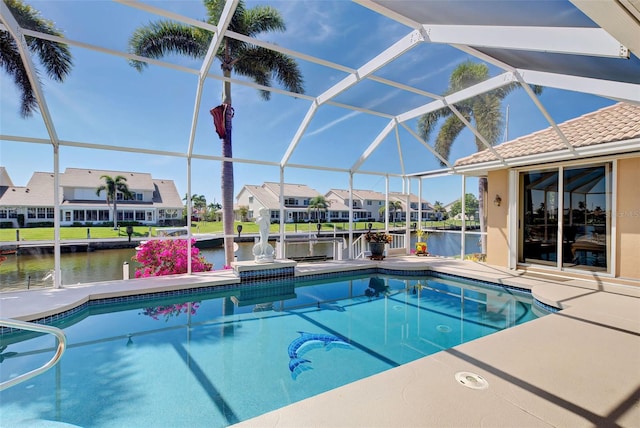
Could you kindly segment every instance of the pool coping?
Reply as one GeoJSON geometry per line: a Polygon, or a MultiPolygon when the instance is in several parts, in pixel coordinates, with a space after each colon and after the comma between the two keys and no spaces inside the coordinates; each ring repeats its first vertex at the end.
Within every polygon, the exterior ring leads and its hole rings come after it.
{"type": "MultiPolygon", "coordinates": [[[[530,290],[538,301],[563,310],[521,325],[420,359],[408,364],[301,401],[240,423],[237,427],[342,426],[477,426],[482,425],[517,426],[640,426],[640,378],[637,367],[640,357],[640,287],[610,284],[597,279],[590,281],[574,279],[557,281],[531,277],[485,264],[436,258],[396,257],[380,261],[357,261],[301,263],[295,267],[295,277],[310,277],[375,268],[418,272],[426,270],[530,290]],[[462,387],[453,377],[460,372],[477,373],[489,382],[488,390],[478,391],[462,387]]],[[[239,278],[231,271],[217,271],[210,273],[68,286],[64,288],[6,292],[0,293],[0,311],[2,317],[27,320],[60,312],[87,301],[118,295],[124,296],[161,291],[178,291],[189,288],[239,284],[239,278]]]]}

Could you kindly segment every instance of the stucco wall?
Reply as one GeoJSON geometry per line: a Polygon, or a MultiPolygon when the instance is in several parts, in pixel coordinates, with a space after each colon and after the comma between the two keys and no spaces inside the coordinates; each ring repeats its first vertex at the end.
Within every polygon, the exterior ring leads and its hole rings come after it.
{"type": "Polygon", "coordinates": [[[490,172],[488,176],[487,213],[487,263],[498,266],[507,267],[509,255],[508,248],[508,207],[509,203],[508,196],[508,170],[504,169],[498,171],[490,172]],[[497,194],[501,197],[501,204],[499,207],[494,204],[494,200],[497,194]]]}
{"type": "Polygon", "coordinates": [[[640,182],[640,157],[624,159],[618,160],[617,228],[617,254],[616,273],[618,277],[640,279],[640,192],[637,187],[640,182]]]}

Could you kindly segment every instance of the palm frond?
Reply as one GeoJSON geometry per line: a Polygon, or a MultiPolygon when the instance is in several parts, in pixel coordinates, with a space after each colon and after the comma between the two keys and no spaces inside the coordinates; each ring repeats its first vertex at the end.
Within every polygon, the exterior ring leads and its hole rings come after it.
{"type": "MultiPolygon", "coordinates": [[[[445,159],[449,159],[451,148],[453,143],[460,133],[465,128],[465,124],[456,116],[450,116],[444,123],[439,132],[436,141],[434,149],[439,154],[445,159]]],[[[440,164],[443,166],[445,165],[441,160],[440,164]]],[[[468,120],[470,118],[464,117],[468,120]]]]}
{"type": "MultiPolygon", "coordinates": [[[[212,36],[212,33],[201,30],[197,31],[192,27],[171,21],[162,20],[160,21],[152,22],[145,26],[138,28],[131,37],[129,41],[129,52],[137,55],[155,59],[160,58],[170,53],[181,54],[196,59],[201,58],[205,56],[212,36]]],[[[148,65],[143,62],[134,60],[129,63],[139,71],[148,65]]]]}
{"type": "Polygon", "coordinates": [[[243,28],[246,35],[253,36],[265,32],[281,31],[282,32],[286,30],[286,26],[278,10],[270,6],[256,6],[247,10],[246,10],[242,17],[243,19],[243,28]]]}
{"type": "MultiPolygon", "coordinates": [[[[41,63],[50,78],[54,80],[61,81],[69,74],[72,67],[72,56],[67,45],[60,43],[42,39],[26,36],[25,39],[30,50],[38,55],[41,63]]],[[[39,11],[17,0],[6,0],[5,3],[18,23],[23,28],[59,37],[63,37],[62,32],[56,28],[53,22],[42,17],[39,11]]]]}
{"type": "Polygon", "coordinates": [[[489,75],[488,65],[481,63],[475,63],[471,61],[466,61],[459,65],[452,73],[450,77],[449,87],[446,94],[448,94],[462,90],[488,79],[489,75]]]}
{"type": "MultiPolygon", "coordinates": [[[[495,145],[499,141],[502,134],[504,123],[501,107],[501,99],[497,97],[487,93],[474,98],[473,116],[477,130],[487,141],[491,146],[495,145]]],[[[476,138],[476,144],[478,151],[484,150],[486,148],[480,139],[476,138]]]]}
{"type": "Polygon", "coordinates": [[[22,61],[18,48],[14,39],[10,36],[8,32],[0,32],[0,67],[6,71],[8,75],[12,76],[14,82],[18,88],[21,97],[20,112],[21,116],[25,118],[31,116],[33,112],[37,110],[38,106],[33,89],[29,80],[27,71],[22,61]]]}
{"type": "MultiPolygon", "coordinates": [[[[296,62],[294,59],[286,55],[259,47],[251,46],[247,46],[241,53],[238,61],[233,69],[239,74],[253,79],[256,83],[270,87],[273,79],[286,89],[292,92],[300,93],[304,93],[303,78],[296,62]]],[[[264,99],[268,100],[271,93],[262,91],[264,99]]]]}
{"type": "Polygon", "coordinates": [[[439,119],[447,117],[452,114],[451,110],[447,108],[443,108],[426,114],[420,117],[418,124],[418,130],[420,137],[427,142],[430,138],[432,132],[439,119]]]}

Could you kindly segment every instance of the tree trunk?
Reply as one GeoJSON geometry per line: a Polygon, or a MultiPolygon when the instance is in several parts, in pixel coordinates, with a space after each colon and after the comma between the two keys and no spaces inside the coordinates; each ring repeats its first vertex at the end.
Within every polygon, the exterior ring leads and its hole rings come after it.
{"type": "MultiPolygon", "coordinates": [[[[225,260],[225,265],[229,267],[234,260],[233,235],[234,237],[234,178],[233,163],[230,161],[223,161],[221,171],[222,214],[224,238],[225,260]]],[[[227,79],[223,83],[222,104],[227,106],[224,119],[225,125],[225,134],[222,140],[222,156],[226,158],[232,158],[232,122],[233,114],[231,94],[231,84],[227,79]]],[[[224,78],[230,78],[232,68],[228,57],[221,67],[224,78]]]]}
{"type": "Polygon", "coordinates": [[[488,182],[486,177],[480,177],[478,181],[478,215],[480,224],[481,238],[481,253],[486,256],[487,252],[487,241],[485,232],[487,228],[487,219],[485,207],[485,197],[487,190],[488,182]]]}
{"type": "Polygon", "coordinates": [[[114,201],[113,216],[113,221],[114,225],[113,228],[114,230],[117,229],[117,203],[115,197],[114,198],[113,203],[114,201]]]}
{"type": "MultiPolygon", "coordinates": [[[[233,228],[234,224],[234,176],[233,163],[230,161],[222,161],[221,183],[221,187],[223,210],[223,219],[225,258],[225,265],[229,267],[234,260],[233,236],[234,232],[233,228]]],[[[225,136],[222,142],[222,156],[228,158],[232,158],[232,123],[233,111],[230,104],[227,106],[225,117],[225,136]]]]}

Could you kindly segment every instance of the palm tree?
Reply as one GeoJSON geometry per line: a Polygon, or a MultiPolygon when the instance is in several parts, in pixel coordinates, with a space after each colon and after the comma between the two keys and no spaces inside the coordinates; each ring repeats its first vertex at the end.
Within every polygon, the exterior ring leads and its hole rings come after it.
{"type": "Polygon", "coordinates": [[[214,221],[218,221],[216,212],[222,208],[221,204],[216,202],[214,202],[208,204],[209,216],[210,220],[214,221]]]}
{"type": "MultiPolygon", "coordinates": [[[[13,77],[14,81],[21,93],[21,102],[20,113],[23,118],[30,117],[38,107],[33,88],[28,78],[28,74],[20,55],[17,43],[7,30],[0,30],[0,64],[7,73],[13,77]]],[[[72,65],[72,57],[67,45],[60,43],[28,36],[24,37],[29,50],[38,57],[49,78],[62,82],[70,72],[72,65]]],[[[42,18],[37,10],[27,5],[20,0],[3,0],[17,22],[22,28],[60,37],[64,37],[61,30],[57,29],[52,21],[42,18]]]]}
{"type": "Polygon", "coordinates": [[[105,183],[96,188],[96,195],[99,196],[101,192],[105,192],[106,201],[109,207],[112,200],[113,204],[113,218],[114,230],[117,229],[117,194],[118,192],[122,193],[124,199],[131,199],[133,196],[126,183],[127,179],[123,176],[119,175],[115,177],[112,177],[108,175],[103,175],[99,178],[105,181],[105,183]]]}
{"type": "Polygon", "coordinates": [[[437,200],[433,203],[434,214],[439,221],[440,218],[439,213],[441,213],[445,211],[444,206],[441,201],[437,200]]]}
{"type": "MultiPolygon", "coordinates": [[[[258,84],[270,87],[273,78],[289,91],[299,93],[304,92],[302,76],[294,59],[286,55],[241,41],[224,37],[216,56],[221,62],[222,73],[225,78],[230,78],[232,72],[248,77],[258,84]]],[[[204,58],[213,36],[210,32],[178,23],[167,21],[157,21],[137,29],[129,41],[130,51],[135,54],[156,59],[171,53],[183,54],[196,59],[204,58]]],[[[251,37],[272,31],[284,31],[286,27],[278,11],[274,7],[259,5],[245,10],[244,1],[240,0],[229,25],[228,29],[237,33],[251,37]]],[[[228,266],[234,260],[233,241],[234,215],[233,211],[234,193],[233,163],[229,161],[222,161],[221,184],[223,215],[223,226],[225,237],[225,259],[228,266]]],[[[233,113],[231,95],[231,83],[226,79],[223,84],[222,105],[211,110],[218,135],[222,140],[222,157],[232,158],[232,121],[233,113]]],[[[217,25],[225,4],[225,0],[204,0],[208,23],[217,25]]],[[[134,61],[132,65],[140,70],[148,64],[134,61]]],[[[270,92],[260,90],[263,100],[270,100],[270,92]]]]}
{"type": "MultiPolygon", "coordinates": [[[[392,214],[392,219],[394,223],[394,227],[395,227],[396,217],[397,211],[402,211],[403,206],[401,202],[396,200],[397,201],[389,201],[389,210],[392,214]]],[[[382,214],[386,212],[386,208],[387,207],[383,206],[379,209],[379,213],[382,214]]]]}
{"type": "MultiPolygon", "coordinates": [[[[455,104],[456,108],[466,120],[473,124],[479,133],[492,147],[499,141],[503,128],[503,117],[501,107],[502,100],[514,90],[521,86],[517,83],[512,83],[455,104]]],[[[465,128],[465,124],[448,108],[444,108],[421,116],[418,124],[420,135],[424,140],[428,140],[435,126],[439,119],[445,119],[436,139],[435,150],[445,159],[449,159],[451,147],[458,136],[465,128]]],[[[455,68],[450,77],[449,87],[444,95],[453,93],[489,79],[489,70],[486,64],[467,61],[455,68]]],[[[484,197],[487,190],[487,177],[480,177],[478,181],[478,204],[481,232],[486,232],[485,198],[484,197]]],[[[477,151],[481,151],[486,148],[482,141],[476,135],[475,142],[477,151]]],[[[482,233],[482,253],[486,255],[486,235],[482,233]]],[[[539,94],[543,91],[540,86],[532,86],[534,93],[539,94]]]]}
{"type": "MultiPolygon", "coordinates": [[[[193,194],[191,197],[192,210],[196,212],[199,219],[201,219],[201,214],[204,209],[206,209],[206,197],[203,195],[193,194]]],[[[187,202],[189,198],[186,192],[182,200],[187,202]]]]}
{"type": "Polygon", "coordinates": [[[307,211],[315,210],[316,214],[316,220],[319,224],[320,220],[320,211],[326,211],[332,202],[327,200],[324,196],[320,195],[310,199],[307,211]]]}

